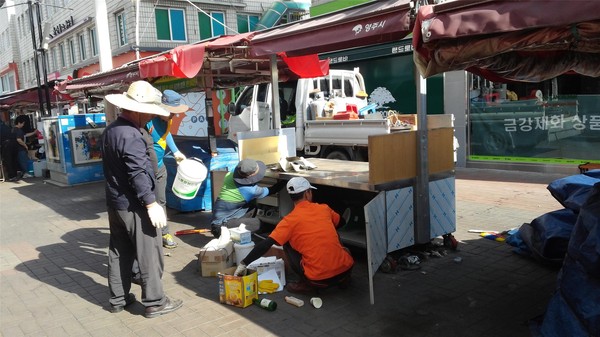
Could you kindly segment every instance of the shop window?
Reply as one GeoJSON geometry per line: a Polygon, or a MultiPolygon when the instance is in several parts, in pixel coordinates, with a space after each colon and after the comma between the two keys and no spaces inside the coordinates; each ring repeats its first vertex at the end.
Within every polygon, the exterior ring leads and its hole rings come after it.
{"type": "Polygon", "coordinates": [[[202,12],[198,13],[200,36],[201,40],[207,39],[212,37],[221,35],[225,34],[225,26],[224,13],[220,12],[209,12],[210,16],[202,12]]]}
{"type": "Polygon", "coordinates": [[[255,29],[256,25],[259,21],[259,16],[255,15],[241,14],[237,14],[237,22],[238,32],[240,33],[244,33],[252,31],[255,29]]]}
{"type": "Polygon", "coordinates": [[[157,39],[165,41],[186,41],[187,39],[186,35],[185,14],[184,10],[178,9],[166,9],[156,8],[155,13],[157,32],[157,39]]]}
{"type": "Polygon", "coordinates": [[[482,160],[516,162],[527,162],[551,164],[569,164],[575,161],[585,161],[600,160],[600,154],[597,150],[600,146],[600,79],[573,74],[562,75],[556,78],[536,83],[523,82],[495,83],[470,74],[469,91],[469,151],[471,160],[482,160]]]}

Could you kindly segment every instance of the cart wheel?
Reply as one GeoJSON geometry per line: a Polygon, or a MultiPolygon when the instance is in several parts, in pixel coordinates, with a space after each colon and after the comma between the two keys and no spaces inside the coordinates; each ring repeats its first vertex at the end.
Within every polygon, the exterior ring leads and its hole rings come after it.
{"type": "Polygon", "coordinates": [[[452,234],[447,234],[443,235],[443,245],[447,248],[454,250],[456,250],[458,245],[458,241],[456,240],[452,234]]]}

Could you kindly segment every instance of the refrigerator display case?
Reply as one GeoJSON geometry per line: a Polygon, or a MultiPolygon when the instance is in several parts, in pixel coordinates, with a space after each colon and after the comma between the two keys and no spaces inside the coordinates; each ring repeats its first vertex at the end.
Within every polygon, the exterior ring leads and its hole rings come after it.
{"type": "Polygon", "coordinates": [[[71,185],[104,180],[100,147],[100,138],[106,124],[106,118],[104,113],[68,115],[45,118],[42,119],[47,167],[50,173],[50,181],[61,185],[71,185]]]}

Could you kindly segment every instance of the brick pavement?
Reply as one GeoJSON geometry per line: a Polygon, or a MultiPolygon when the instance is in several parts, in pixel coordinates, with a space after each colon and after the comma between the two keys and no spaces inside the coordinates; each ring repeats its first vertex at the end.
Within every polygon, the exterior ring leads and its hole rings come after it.
{"type": "MultiPolygon", "coordinates": [[[[218,304],[216,278],[202,278],[197,274],[197,250],[212,238],[202,235],[189,235],[178,238],[179,246],[167,255],[164,282],[167,295],[184,299],[184,307],[174,313],[153,319],[143,318],[143,306],[139,303],[118,314],[107,312],[108,289],[106,281],[108,233],[102,182],[70,187],[57,187],[37,178],[15,183],[0,183],[0,335],[5,336],[354,336],[528,336],[527,321],[542,313],[556,283],[556,270],[544,267],[529,259],[516,256],[508,245],[480,238],[477,234],[468,233],[467,229],[502,230],[516,227],[546,212],[562,208],[549,194],[545,185],[561,175],[472,169],[457,169],[457,230],[454,235],[460,241],[459,250],[444,257],[425,260],[419,271],[402,271],[392,274],[377,273],[375,277],[375,305],[369,305],[369,299],[365,252],[359,249],[352,249],[357,261],[352,286],[348,290],[330,289],[320,293],[325,305],[318,310],[306,305],[298,309],[284,302],[285,291],[271,295],[280,305],[274,313],[254,307],[241,309],[218,304]],[[454,257],[462,257],[462,263],[454,263],[454,257]]],[[[169,210],[171,230],[208,227],[208,214],[203,212],[179,213],[169,210]]],[[[133,291],[139,299],[140,287],[134,286],[133,291]]],[[[294,295],[307,301],[310,296],[294,295]]]]}

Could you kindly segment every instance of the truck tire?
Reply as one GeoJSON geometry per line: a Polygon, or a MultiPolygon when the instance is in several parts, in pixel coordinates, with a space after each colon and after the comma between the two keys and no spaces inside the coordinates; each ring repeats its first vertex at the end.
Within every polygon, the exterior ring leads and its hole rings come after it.
{"type": "Polygon", "coordinates": [[[326,160],[327,159],[331,159],[344,160],[348,161],[351,160],[349,155],[348,155],[346,151],[340,150],[333,150],[329,152],[325,155],[326,160]]]}
{"type": "Polygon", "coordinates": [[[509,153],[511,149],[511,145],[510,140],[504,133],[500,133],[493,130],[491,130],[482,136],[482,145],[486,154],[491,155],[503,155],[509,153]]]}

